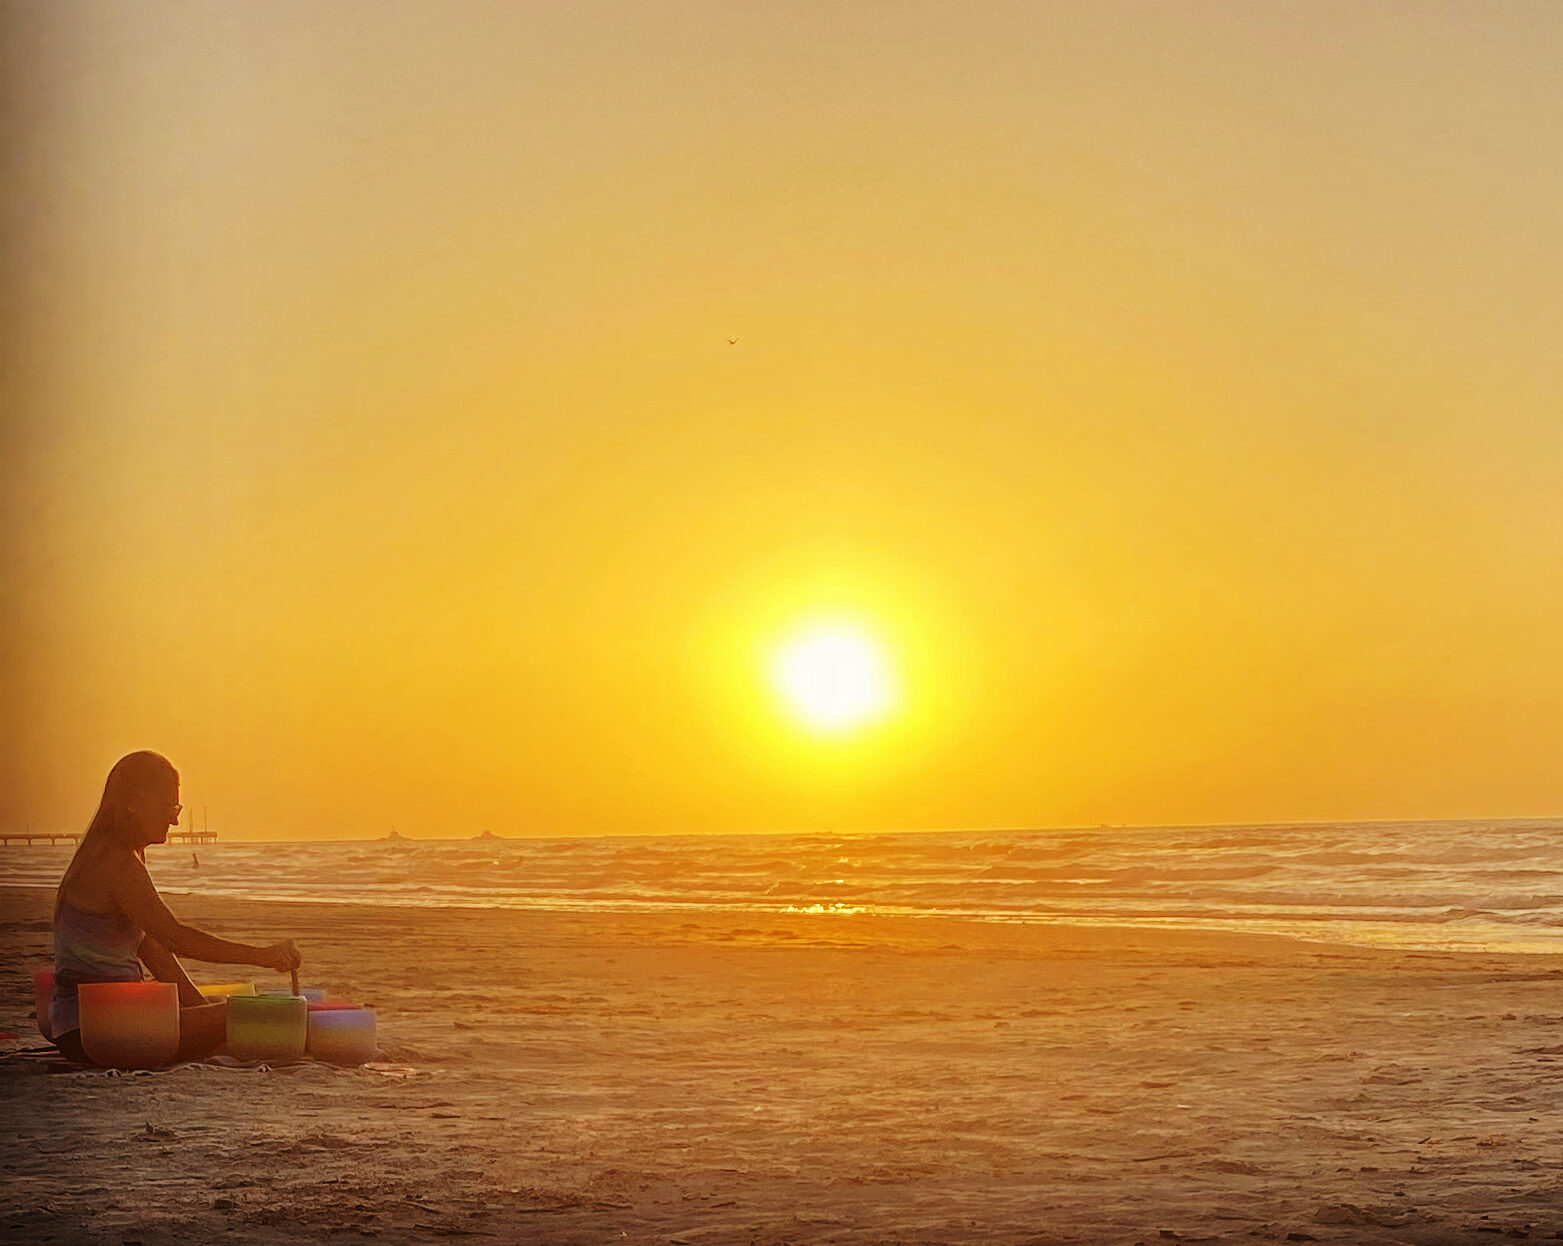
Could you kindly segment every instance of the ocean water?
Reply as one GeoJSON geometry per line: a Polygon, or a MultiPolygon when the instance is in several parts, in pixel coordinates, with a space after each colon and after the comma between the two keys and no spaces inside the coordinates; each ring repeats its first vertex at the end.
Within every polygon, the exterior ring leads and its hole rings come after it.
{"type": "MultiPolygon", "coordinates": [[[[1338,942],[1435,949],[1563,952],[1563,820],[833,834],[721,835],[571,839],[499,838],[264,843],[225,841],[195,849],[170,845],[150,849],[148,866],[164,894],[346,902],[351,904],[698,913],[809,913],[822,920],[863,912],[995,922],[1056,922],[1243,930],[1338,942]]],[[[55,885],[72,847],[0,847],[0,883],[55,885]]]]}

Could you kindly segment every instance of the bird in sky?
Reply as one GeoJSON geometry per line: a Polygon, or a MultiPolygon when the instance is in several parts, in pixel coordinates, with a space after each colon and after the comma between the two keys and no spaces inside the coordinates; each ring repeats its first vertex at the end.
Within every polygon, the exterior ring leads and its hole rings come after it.
{"type": "Polygon", "coordinates": [[[735,345],[739,339],[735,337],[727,339],[729,346],[735,345]]]}

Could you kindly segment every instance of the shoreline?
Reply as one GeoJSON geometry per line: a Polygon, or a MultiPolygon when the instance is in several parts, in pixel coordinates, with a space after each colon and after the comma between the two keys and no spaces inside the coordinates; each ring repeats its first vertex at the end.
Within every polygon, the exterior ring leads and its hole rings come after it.
{"type": "MultiPolygon", "coordinates": [[[[1425,946],[1354,939],[1316,937],[1312,922],[1294,918],[1295,932],[1200,925],[1200,919],[1106,917],[1094,921],[1077,915],[1008,917],[848,911],[771,910],[733,906],[571,907],[436,903],[285,896],[254,898],[173,886],[160,887],[178,917],[204,922],[206,912],[220,922],[225,914],[281,909],[357,911],[369,922],[378,914],[496,914],[526,921],[577,923],[626,923],[661,930],[669,926],[699,930],[729,928],[752,930],[756,924],[788,930],[789,946],[848,945],[867,936],[853,933],[872,926],[895,931],[1008,931],[1010,936],[972,934],[969,941],[986,949],[1006,945],[1039,952],[1090,931],[1090,939],[1104,949],[1121,949],[1128,942],[1240,944],[1255,940],[1261,947],[1294,946],[1373,956],[1552,959],[1563,966],[1563,946],[1486,948],[1425,946]]],[[[53,896],[54,886],[0,882],[0,902],[11,892],[20,897],[53,896]]]]}
{"type": "MultiPolygon", "coordinates": [[[[626,1241],[691,1244],[996,1243],[1007,1246],[1183,1238],[1425,1244],[1478,1241],[1494,1230],[1545,1239],[1563,1227],[1563,957],[1545,954],[1420,952],[1320,944],[1268,935],[807,915],[763,919],[418,909],[177,897],[179,918],[244,942],[301,941],[305,983],[376,1007],[388,1071],[303,1064],[260,1072],[193,1066],[131,1077],[55,1074],[0,1059],[0,1092],[13,1125],[0,1139],[0,1213],[19,1240],[278,1243],[345,1233],[409,1243],[456,1235],[563,1244],[626,1241]]],[[[29,965],[47,955],[51,888],[0,888],[0,1025],[33,1045],[29,965]]],[[[193,964],[198,981],[245,979],[249,972],[193,964]]],[[[255,970],[263,990],[284,979],[255,970]]]]}

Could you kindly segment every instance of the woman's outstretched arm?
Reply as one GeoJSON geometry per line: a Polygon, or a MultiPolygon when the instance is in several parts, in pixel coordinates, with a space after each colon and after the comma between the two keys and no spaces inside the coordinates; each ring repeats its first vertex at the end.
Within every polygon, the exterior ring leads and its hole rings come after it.
{"type": "Polygon", "coordinates": [[[226,940],[180,922],[163,903],[142,862],[132,856],[116,897],[122,911],[167,952],[213,963],[252,965],[287,972],[299,967],[302,958],[291,940],[264,947],[226,940]]]}

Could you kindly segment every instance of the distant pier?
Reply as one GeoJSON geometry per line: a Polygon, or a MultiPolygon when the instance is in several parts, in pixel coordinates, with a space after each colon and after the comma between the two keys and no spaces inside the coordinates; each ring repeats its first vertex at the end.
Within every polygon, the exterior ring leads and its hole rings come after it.
{"type": "Polygon", "coordinates": [[[46,842],[52,845],[61,841],[76,843],[81,836],[76,832],[27,832],[0,832],[0,841],[8,846],[13,842],[28,844],[46,842]]]}
{"type": "MultiPolygon", "coordinates": [[[[63,832],[25,831],[21,832],[0,832],[0,844],[7,846],[16,843],[27,845],[45,843],[52,845],[61,842],[79,843],[80,832],[63,832]]],[[[205,845],[216,843],[219,835],[214,831],[204,829],[198,830],[169,832],[168,841],[182,844],[205,845]]]]}

